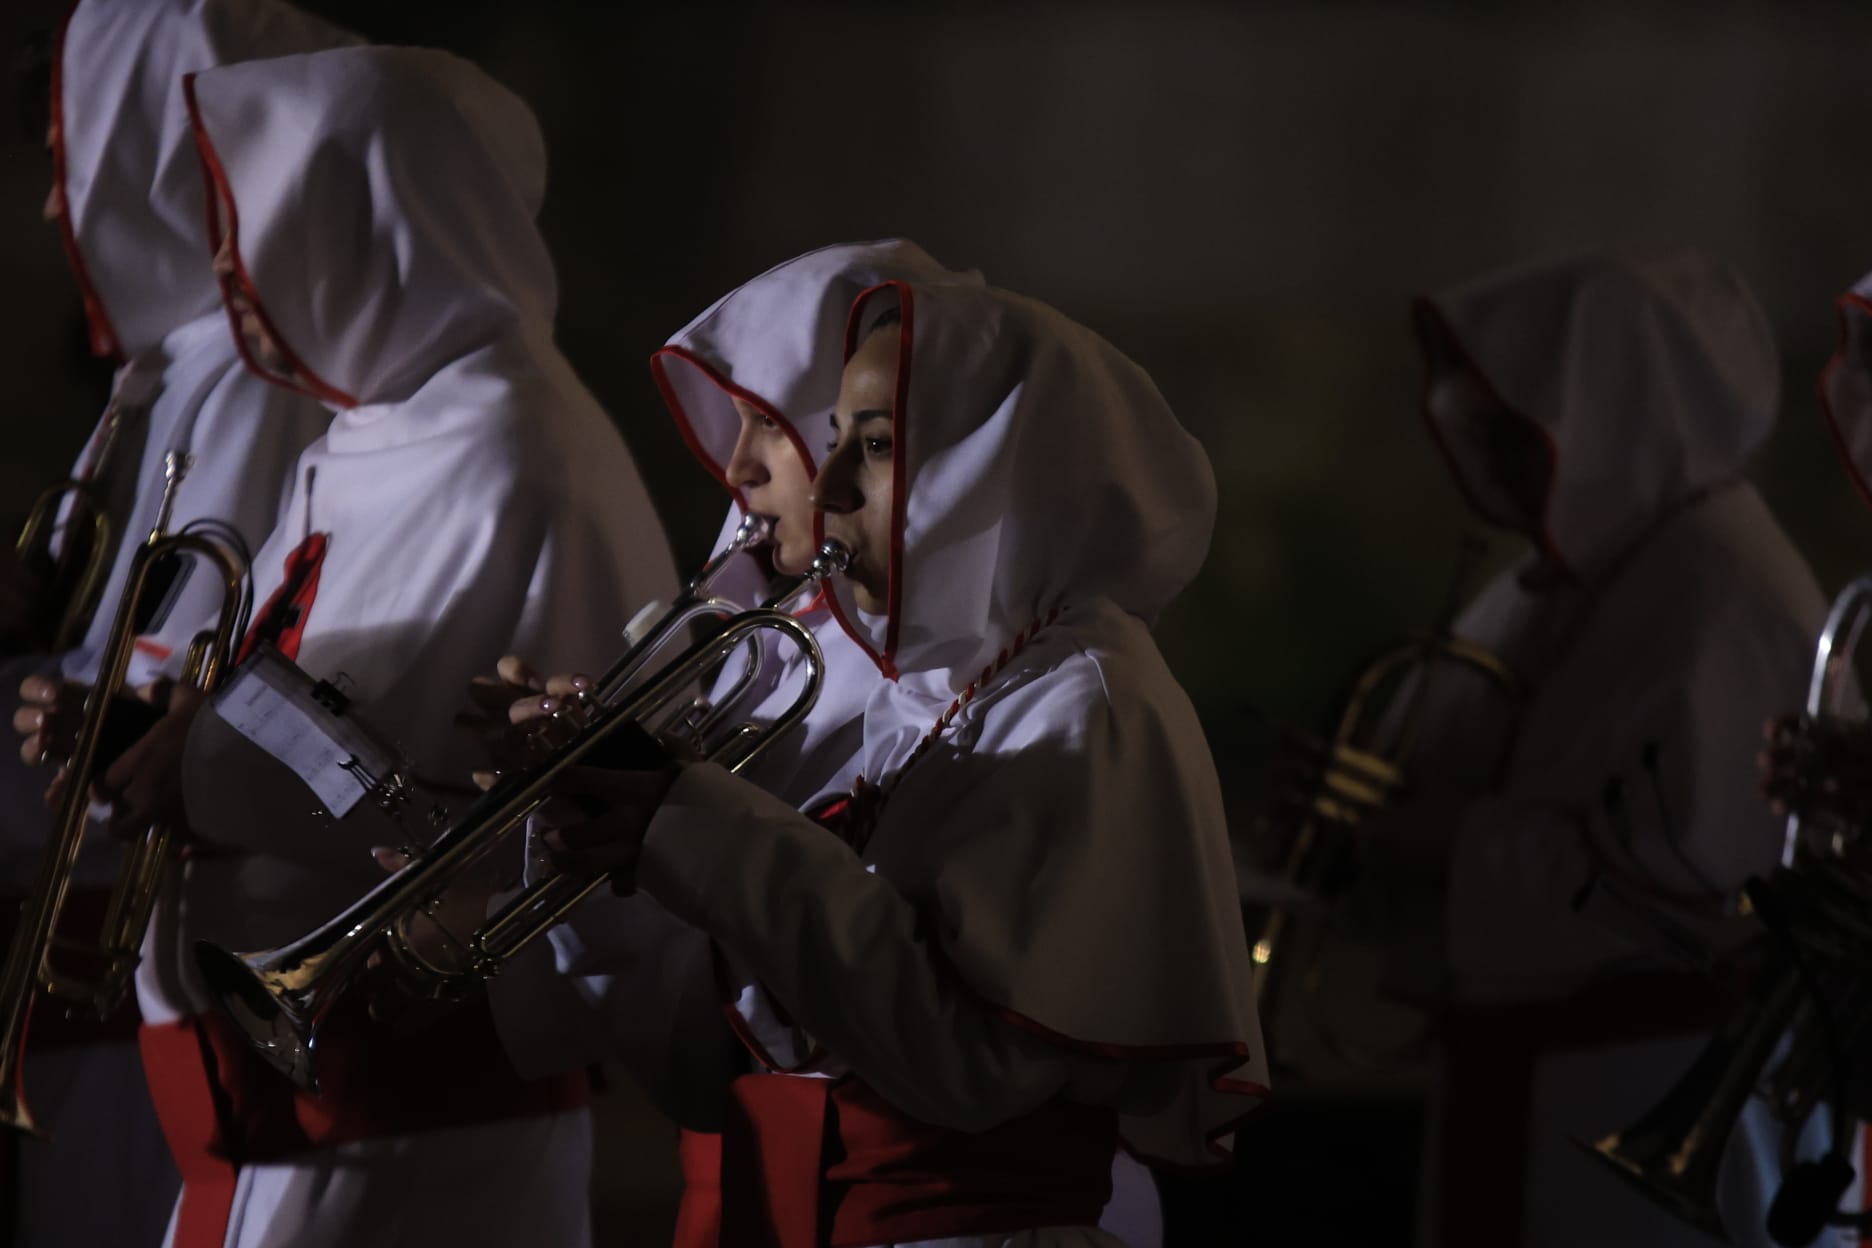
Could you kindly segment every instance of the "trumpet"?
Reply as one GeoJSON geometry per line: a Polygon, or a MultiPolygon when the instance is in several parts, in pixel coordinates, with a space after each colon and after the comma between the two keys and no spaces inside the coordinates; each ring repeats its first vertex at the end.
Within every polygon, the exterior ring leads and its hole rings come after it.
{"type": "Polygon", "coordinates": [[[35,1135],[39,1131],[24,1097],[21,1074],[28,1019],[42,989],[102,1018],[116,1009],[131,986],[143,937],[173,855],[173,828],[151,825],[128,847],[95,942],[82,952],[101,967],[93,978],[63,971],[54,964],[54,952],[67,944],[55,932],[86,832],[93,778],[101,764],[99,746],[110,707],[125,685],[134,645],[141,599],[151,588],[153,570],[166,559],[189,555],[220,571],[224,593],[216,626],[195,636],[187,651],[184,680],[207,692],[222,678],[237,641],[245,571],[239,559],[219,542],[192,532],[167,533],[176,493],[189,468],[188,457],[173,452],[166,458],[164,495],[153,531],[134,555],[93,687],[88,692],[47,850],[20,913],[0,976],[0,1124],[35,1135]]]}
{"type": "MultiPolygon", "coordinates": [[[[499,780],[412,860],[328,922],[298,940],[269,950],[236,954],[204,941],[194,952],[212,996],[270,1063],[304,1089],[317,1090],[316,1057],[319,1025],[381,937],[404,971],[448,994],[492,976],[608,879],[608,874],[554,874],[525,887],[462,941],[465,970],[444,970],[422,960],[402,935],[412,917],[432,911],[452,882],[488,857],[546,801],[567,770],[598,759],[597,751],[630,725],[642,727],[675,704],[718,663],[763,635],[775,634],[795,646],[805,665],[805,681],[790,705],[768,725],[737,724],[707,740],[703,757],[739,772],[812,709],[822,682],[822,658],[812,632],[784,610],[806,586],[849,566],[850,553],[836,541],[824,543],[808,577],[794,578],[757,608],[744,611],[709,595],[709,585],[734,554],[767,540],[771,523],[751,516],[721,556],[709,563],[645,637],[632,643],[590,692],[567,708],[569,734],[541,762],[499,780]],[[701,637],[653,672],[652,664],[691,623],[713,617],[701,637]]],[[[750,684],[746,673],[735,680],[724,707],[750,684]]],[[[700,715],[701,723],[720,725],[721,712],[700,715]]],[[[685,728],[695,734],[699,717],[690,713],[685,728]]]]}
{"type": "Polygon", "coordinates": [[[29,567],[50,570],[47,584],[58,604],[43,640],[51,652],[66,652],[79,642],[94,613],[108,573],[113,550],[113,527],[100,484],[126,421],[124,410],[114,402],[107,412],[89,474],[47,487],[36,496],[15,542],[16,556],[29,567]],[[63,536],[60,550],[54,551],[54,536],[63,536]]]}
{"type": "MultiPolygon", "coordinates": [[[[1714,1235],[1726,1234],[1716,1195],[1721,1158],[1741,1113],[1758,1094],[1784,1130],[1783,1184],[1767,1223],[1776,1242],[1806,1244],[1819,1233],[1853,1175],[1840,1143],[1851,1139],[1851,1121],[1872,1118],[1872,1093],[1856,1064],[1872,1023],[1865,973],[1872,964],[1872,880],[1864,872],[1863,829],[1808,823],[1792,813],[1786,823],[1781,863],[1768,881],[1752,881],[1746,897],[1770,940],[1770,956],[1757,973],[1746,1006],[1726,1021],[1678,1083],[1638,1121],[1586,1145],[1618,1174],[1683,1220],[1714,1235]],[[1828,1103],[1836,1116],[1834,1148],[1825,1161],[1795,1161],[1791,1147],[1810,1115],[1828,1103]]],[[[1808,716],[1864,716],[1853,659],[1872,614],[1872,577],[1861,577],[1837,595],[1816,647],[1805,707],[1808,716]]]]}
{"type": "MultiPolygon", "coordinates": [[[[1442,609],[1432,630],[1382,653],[1358,672],[1341,702],[1335,729],[1327,744],[1325,765],[1305,802],[1275,873],[1289,892],[1313,898],[1328,897],[1343,866],[1350,834],[1361,821],[1385,809],[1406,786],[1405,766],[1413,747],[1429,678],[1438,668],[1453,667],[1475,672],[1517,712],[1522,695],[1519,682],[1503,660],[1485,648],[1452,632],[1472,563],[1482,549],[1477,539],[1464,541],[1442,609]]],[[[1251,940],[1258,1012],[1273,1035],[1271,1020],[1281,1015],[1296,980],[1311,1003],[1322,987],[1318,956],[1334,919],[1329,908],[1323,917],[1309,922],[1299,909],[1281,904],[1269,906],[1251,940]],[[1297,943],[1310,953],[1295,954],[1291,947],[1297,943]]],[[[1365,1065],[1370,1057],[1322,1023],[1322,1038],[1341,1055],[1365,1065]]],[[[1504,765],[1512,749],[1512,730],[1498,755],[1504,765]]]]}

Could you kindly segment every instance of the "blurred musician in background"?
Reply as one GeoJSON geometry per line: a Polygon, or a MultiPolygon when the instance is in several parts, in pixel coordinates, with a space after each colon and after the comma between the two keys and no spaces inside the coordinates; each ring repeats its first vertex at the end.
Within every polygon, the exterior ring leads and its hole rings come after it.
{"type": "MultiPolygon", "coordinates": [[[[164,487],[164,456],[178,450],[193,461],[175,502],[171,528],[201,527],[249,551],[270,533],[298,452],[323,432],[330,413],[311,398],[270,385],[241,365],[219,297],[206,238],[203,184],[180,79],[185,70],[353,42],[349,35],[276,0],[85,0],[72,8],[55,47],[49,132],[54,180],[46,206],[81,293],[92,349],[117,364],[111,401],[70,474],[107,520],[106,548],[93,549],[88,507],[70,499],[44,531],[52,540],[20,562],[4,549],[9,659],[0,678],[9,717],[33,734],[62,687],[93,682],[135,549],[152,529],[164,487]],[[77,609],[66,638],[55,637],[83,563],[95,556],[104,574],[87,621],[77,609]]],[[[178,1181],[144,1087],[133,1004],[98,1024],[47,1001],[33,1014],[25,1094],[49,1137],[18,1142],[17,1204],[1,1211],[20,1245],[154,1244],[168,1219],[178,1181]]],[[[0,759],[0,889],[23,893],[39,869],[50,825],[43,795],[51,776],[8,749],[0,759]]],[[[142,622],[129,680],[134,687],[175,673],[190,636],[220,592],[218,580],[184,570],[142,622]]],[[[94,932],[118,860],[106,836],[92,835],[78,867],[66,912],[72,934],[94,932]]]]}
{"type": "Polygon", "coordinates": [[[206,70],[183,80],[210,206],[208,246],[238,349],[253,374],[324,405],[330,430],[299,457],[276,526],[254,559],[258,611],[241,657],[253,660],[210,707],[179,694],[167,715],[124,756],[114,794],[120,819],[184,818],[196,841],[155,918],[139,977],[144,1052],[158,1106],[185,1181],[169,1240],[179,1246],[588,1243],[589,1089],[583,1070],[527,1081],[511,1068],[484,1007],[433,1033],[395,1031],[358,1008],[330,1019],[321,1038],[320,1093],[300,1093],[250,1053],[246,1039],[213,1011],[190,954],[198,938],[246,949],[294,937],[377,880],[373,849],[427,839],[426,811],[466,800],[476,743],[453,722],[469,678],[516,648],[565,666],[602,662],[636,607],[674,588],[666,542],[619,434],[552,344],[556,276],[534,221],[544,192],[545,150],[524,103],[463,60],[429,50],[351,48],[206,70]],[[295,706],[281,681],[295,663],[322,707],[356,708],[401,755],[400,768],[422,795],[400,825],[384,817],[356,783],[341,803],[308,756],[262,730],[271,712],[295,706]]]}
{"type": "MultiPolygon", "coordinates": [[[[1742,473],[1774,423],[1779,379],[1772,332],[1739,275],[1710,257],[1679,249],[1590,253],[1520,265],[1417,302],[1414,322],[1427,367],[1425,419],[1457,483],[1481,518],[1525,536],[1534,547],[1469,605],[1454,630],[1501,655],[1526,691],[1520,723],[1508,725],[1475,683],[1453,678],[1427,693],[1407,798],[1361,828],[1362,852],[1392,886],[1419,889],[1436,926],[1396,945],[1405,992],[1440,1002],[1440,1050],[1432,1100],[1425,1242],[1597,1245],[1706,1242],[1610,1174],[1578,1145],[1631,1122],[1691,1061],[1706,1030],[1736,1003],[1706,975],[1753,932],[1734,910],[1742,882],[1776,862],[1781,829],[1752,794],[1751,758],[1763,713],[1803,686],[1824,604],[1808,567],[1742,473]],[[1513,745],[1498,783],[1487,781],[1510,727],[1513,745]]],[[[1725,1186],[1731,1228],[1757,1228],[1771,1191],[1735,1156],[1725,1186]]]]}

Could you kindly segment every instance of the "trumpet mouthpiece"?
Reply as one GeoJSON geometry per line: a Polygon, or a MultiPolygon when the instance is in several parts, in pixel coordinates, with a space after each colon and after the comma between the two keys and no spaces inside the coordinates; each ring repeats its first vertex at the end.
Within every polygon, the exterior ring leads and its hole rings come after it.
{"type": "Polygon", "coordinates": [[[750,512],[743,516],[732,540],[732,544],[736,549],[745,550],[768,543],[772,537],[775,521],[770,517],[750,512]]]}
{"type": "Polygon", "coordinates": [[[826,539],[821,545],[812,563],[811,574],[815,579],[823,579],[832,575],[845,573],[849,570],[853,557],[850,547],[835,539],[826,539]]]}

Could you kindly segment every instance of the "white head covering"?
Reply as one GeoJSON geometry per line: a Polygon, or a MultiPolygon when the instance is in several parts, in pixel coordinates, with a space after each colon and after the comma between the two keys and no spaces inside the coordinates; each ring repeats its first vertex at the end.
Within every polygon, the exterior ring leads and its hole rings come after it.
{"type": "Polygon", "coordinates": [[[1516,265],[1415,303],[1414,318],[1429,364],[1426,419],[1452,471],[1478,513],[1497,522],[1531,526],[1549,561],[1582,579],[1593,580],[1646,530],[1708,489],[1735,479],[1772,427],[1778,396],[1778,361],[1772,331],[1752,293],[1730,266],[1691,248],[1648,251],[1598,251],[1516,265]],[[1503,408],[1547,443],[1549,464],[1544,498],[1529,503],[1506,497],[1489,452],[1489,423],[1503,408]],[[1443,393],[1439,387],[1456,373],[1481,384],[1472,399],[1443,393]],[[1626,420],[1605,420],[1606,412],[1630,413],[1626,420]]]}
{"type": "MultiPolygon", "coordinates": [[[[861,292],[887,279],[952,276],[913,242],[887,240],[825,247],[778,265],[716,301],[651,357],[654,376],[691,451],[735,499],[714,550],[722,549],[745,513],[745,501],[725,475],[741,426],[731,398],[739,397],[768,415],[788,436],[810,478],[818,468],[808,440],[822,431],[837,397],[844,363],[838,350],[852,303],[861,292]]],[[[800,615],[813,628],[825,656],[825,675],[817,703],[805,723],[770,748],[748,773],[763,787],[799,805],[849,787],[859,762],[857,725],[878,672],[833,620],[822,601],[813,601],[800,615]]],[[[791,702],[799,682],[790,647],[775,643],[764,661],[756,717],[778,714],[791,702]]],[[[749,557],[724,572],[717,588],[735,601],[752,602],[762,597],[767,577],[759,559],[749,557]]]]}
{"type": "MultiPolygon", "coordinates": [[[[51,142],[60,238],[83,298],[93,350],[120,360],[112,401],[70,473],[99,490],[114,526],[115,555],[94,613],[79,643],[56,660],[65,679],[93,683],[135,552],[155,522],[163,490],[163,460],[172,449],[192,455],[194,463],[176,498],[171,529],[212,521],[237,533],[250,553],[271,529],[296,456],[325,429],[330,414],[314,401],[270,385],[242,368],[219,304],[204,229],[202,180],[181,86],[181,73],[248,57],[340,45],[354,38],[277,0],[84,0],[74,6],[62,30],[54,63],[51,142]],[[100,454],[104,431],[114,412],[121,428],[107,463],[100,454]]],[[[189,641],[222,597],[212,569],[195,568],[162,619],[139,638],[128,676],[133,685],[178,668],[189,641]]],[[[40,797],[47,777],[8,758],[0,879],[24,879],[42,855],[49,816],[40,797]]],[[[118,856],[103,837],[88,838],[79,880],[102,882],[115,873],[118,856]]]]}
{"type": "MultiPolygon", "coordinates": [[[[53,88],[52,148],[61,237],[81,291],[95,350],[121,358],[113,403],[123,427],[108,466],[99,473],[100,424],[72,472],[75,478],[100,477],[117,527],[117,558],[85,638],[61,663],[69,679],[92,681],[133,553],[156,519],[169,451],[187,452],[195,461],[177,496],[172,529],[211,519],[233,528],[251,552],[271,529],[295,456],[324,430],[330,414],[311,401],[269,386],[243,369],[222,315],[205,236],[202,179],[181,82],[183,73],[249,58],[353,44],[355,37],[277,0],[84,0],[73,8],[60,37],[53,88]]],[[[139,680],[172,666],[221,593],[206,569],[196,571],[164,621],[141,639],[131,678],[139,680]]]]}
{"type": "Polygon", "coordinates": [[[1195,713],[1150,640],[1147,624],[1201,566],[1212,528],[1216,494],[1207,461],[1143,371],[1094,334],[1043,305],[954,274],[888,283],[859,298],[847,350],[890,301],[901,309],[903,344],[893,425],[898,485],[887,616],[860,618],[841,584],[834,605],[884,673],[865,712],[865,772],[888,793],[863,852],[873,867],[929,913],[929,929],[967,988],[1006,1017],[1061,1045],[1110,1056],[1176,1063],[1179,1094],[1158,1113],[1124,1119],[1125,1136],[1136,1152],[1190,1165],[1214,1160],[1265,1089],[1247,943],[1242,930],[1218,781],[1195,713]],[[947,729],[920,746],[940,714],[947,729]]]}
{"type": "Polygon", "coordinates": [[[1872,502],[1872,274],[1868,274],[1837,299],[1839,332],[1837,347],[1821,377],[1819,389],[1822,410],[1831,435],[1852,480],[1862,497],[1872,502]]]}
{"type": "Polygon", "coordinates": [[[527,106],[470,64],[446,53],[415,49],[353,48],[214,69],[187,80],[204,165],[215,191],[210,241],[226,255],[227,285],[250,301],[296,366],[292,383],[342,406],[327,437],[304,453],[280,526],[257,557],[260,599],[279,583],[289,554],[314,532],[330,536],[297,659],[308,672],[328,679],[342,670],[372,720],[397,739],[425,774],[461,781],[475,760],[474,744],[450,724],[470,678],[512,651],[554,670],[597,670],[617,654],[620,630],[638,605],[670,594],[674,578],[665,538],[619,435],[552,344],[555,274],[532,218],[543,194],[544,148],[527,106]]]}
{"type": "Polygon", "coordinates": [[[217,311],[217,292],[202,250],[203,189],[180,80],[184,73],[249,59],[309,51],[357,42],[356,37],[277,0],[85,0],[74,7],[62,34],[54,70],[52,132],[55,182],[64,209],[59,227],[83,296],[96,353],[129,357],[156,345],[168,332],[196,316],[217,311]]]}

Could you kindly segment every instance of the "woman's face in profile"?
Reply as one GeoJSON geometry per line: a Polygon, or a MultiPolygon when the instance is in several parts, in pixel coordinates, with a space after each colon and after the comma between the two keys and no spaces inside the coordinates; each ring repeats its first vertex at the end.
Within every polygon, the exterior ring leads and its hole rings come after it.
{"type": "Polygon", "coordinates": [[[832,421],[832,439],[813,487],[813,504],[825,515],[825,535],[844,543],[854,555],[848,574],[860,609],[877,614],[887,611],[895,477],[893,421],[902,326],[893,323],[875,330],[865,338],[846,365],[832,421]]]}
{"type": "Polygon", "coordinates": [[[816,550],[811,495],[812,478],[805,461],[782,425],[753,403],[738,396],[731,396],[741,426],[725,472],[730,485],[741,492],[749,511],[771,518],[775,523],[770,549],[775,570],[789,575],[807,573],[816,550]]]}

